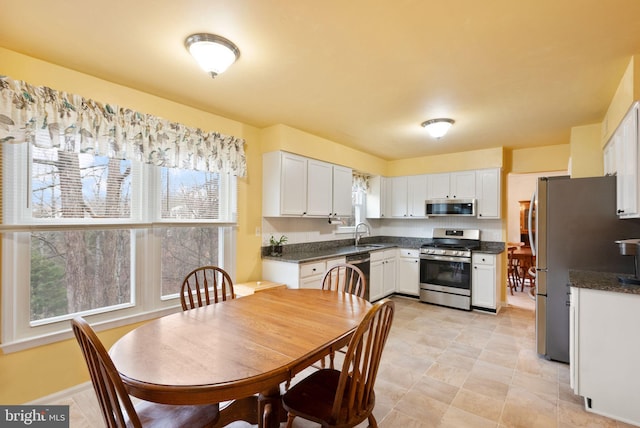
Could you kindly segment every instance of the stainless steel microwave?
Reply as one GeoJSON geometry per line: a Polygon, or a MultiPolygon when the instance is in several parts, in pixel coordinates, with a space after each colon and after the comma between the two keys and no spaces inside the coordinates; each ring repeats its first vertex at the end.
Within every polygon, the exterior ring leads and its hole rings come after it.
{"type": "Polygon", "coordinates": [[[426,216],[476,216],[476,199],[431,199],[426,201],[426,216]]]}

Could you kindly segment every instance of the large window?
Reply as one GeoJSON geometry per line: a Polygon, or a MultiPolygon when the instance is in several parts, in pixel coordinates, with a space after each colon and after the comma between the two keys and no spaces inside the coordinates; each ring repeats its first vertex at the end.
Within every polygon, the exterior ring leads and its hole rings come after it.
{"type": "Polygon", "coordinates": [[[51,341],[60,332],[70,329],[68,319],[80,314],[98,323],[125,322],[172,310],[179,305],[178,294],[181,281],[189,271],[199,266],[210,264],[221,266],[233,274],[234,269],[232,255],[224,249],[232,247],[236,194],[235,177],[227,174],[152,166],[133,161],[102,157],[28,144],[12,145],[4,144],[3,149],[3,214],[4,224],[2,262],[3,306],[2,310],[3,344],[5,351],[23,347],[20,343],[41,336],[49,336],[51,341]]]}

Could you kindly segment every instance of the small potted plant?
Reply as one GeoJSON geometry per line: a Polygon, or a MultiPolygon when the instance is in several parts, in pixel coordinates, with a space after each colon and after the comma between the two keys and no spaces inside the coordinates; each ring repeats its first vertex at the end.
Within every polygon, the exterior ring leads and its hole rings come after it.
{"type": "Polygon", "coordinates": [[[271,256],[275,256],[277,257],[282,256],[282,245],[287,242],[288,238],[284,235],[283,235],[277,240],[275,239],[273,235],[270,238],[271,252],[271,256]]]}

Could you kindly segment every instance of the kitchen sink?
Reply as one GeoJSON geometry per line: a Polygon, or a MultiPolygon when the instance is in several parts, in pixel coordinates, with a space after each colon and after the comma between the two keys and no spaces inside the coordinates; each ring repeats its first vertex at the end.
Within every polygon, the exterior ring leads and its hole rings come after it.
{"type": "Polygon", "coordinates": [[[356,253],[363,252],[372,251],[386,247],[388,245],[378,244],[362,244],[357,246],[353,245],[342,247],[339,248],[338,253],[356,253]]]}
{"type": "Polygon", "coordinates": [[[381,248],[386,246],[382,244],[363,244],[355,246],[355,248],[360,249],[368,249],[381,248]]]}

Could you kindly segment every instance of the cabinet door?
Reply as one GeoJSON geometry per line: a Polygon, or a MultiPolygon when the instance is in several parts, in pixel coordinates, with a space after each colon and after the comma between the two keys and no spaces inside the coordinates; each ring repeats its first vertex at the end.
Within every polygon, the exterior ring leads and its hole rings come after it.
{"type": "Polygon", "coordinates": [[[422,218],[426,217],[426,207],[425,202],[427,198],[428,188],[428,175],[407,176],[407,209],[409,217],[418,218],[422,218]]]}
{"type": "Polygon", "coordinates": [[[385,259],[383,265],[384,265],[383,278],[383,295],[387,296],[394,293],[396,289],[397,265],[396,256],[397,250],[393,250],[393,255],[385,259]]]}
{"type": "Polygon", "coordinates": [[[501,211],[500,196],[501,192],[500,185],[500,169],[488,169],[486,170],[478,170],[476,173],[477,195],[477,217],[483,219],[496,219],[500,218],[501,211]]]}
{"type": "Polygon", "coordinates": [[[452,172],[450,175],[450,190],[449,197],[459,199],[476,198],[475,171],[462,171],[460,172],[452,172]]]}
{"type": "Polygon", "coordinates": [[[450,173],[442,173],[440,174],[433,174],[429,175],[428,199],[444,199],[449,198],[449,189],[450,173]]]}
{"type": "Polygon", "coordinates": [[[391,217],[408,217],[407,208],[407,176],[401,176],[399,177],[393,177],[388,179],[390,191],[389,195],[390,201],[391,217]]]}
{"type": "MultiPolygon", "coordinates": [[[[398,273],[397,277],[396,290],[401,293],[417,296],[419,295],[419,257],[404,257],[400,256],[398,259],[398,273]]],[[[402,252],[406,250],[399,250],[402,252]]]]}
{"type": "Polygon", "coordinates": [[[618,163],[616,152],[616,141],[612,139],[607,143],[604,149],[604,175],[617,175],[617,161],[618,163]]]}
{"type": "Polygon", "coordinates": [[[497,308],[496,301],[496,256],[489,254],[474,254],[472,258],[473,267],[472,270],[472,306],[494,310],[497,308]]]}
{"type": "Polygon", "coordinates": [[[616,143],[616,152],[619,152],[620,167],[618,171],[617,186],[617,206],[619,217],[626,218],[638,217],[638,185],[637,181],[638,175],[638,131],[637,104],[625,117],[616,131],[613,138],[617,139],[616,143]]]}
{"type": "Polygon", "coordinates": [[[387,178],[380,176],[373,176],[369,182],[369,190],[367,191],[366,202],[366,218],[383,218],[388,217],[387,212],[387,193],[386,189],[387,183],[387,178]]]}
{"type": "Polygon", "coordinates": [[[306,215],[313,216],[329,216],[332,212],[333,188],[332,182],[333,170],[332,165],[328,163],[315,160],[309,159],[307,169],[307,204],[306,215]]]}
{"type": "Polygon", "coordinates": [[[352,170],[349,168],[333,165],[333,216],[352,216],[352,170]]]}
{"type": "Polygon", "coordinates": [[[302,215],[306,214],[307,193],[307,159],[303,157],[287,153],[282,153],[282,159],[280,180],[281,192],[281,215],[302,215]]]}
{"type": "Polygon", "coordinates": [[[379,299],[383,297],[384,266],[384,260],[380,260],[376,261],[371,261],[370,266],[369,291],[369,300],[372,302],[379,299]]]}

